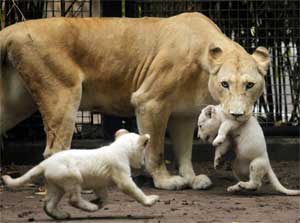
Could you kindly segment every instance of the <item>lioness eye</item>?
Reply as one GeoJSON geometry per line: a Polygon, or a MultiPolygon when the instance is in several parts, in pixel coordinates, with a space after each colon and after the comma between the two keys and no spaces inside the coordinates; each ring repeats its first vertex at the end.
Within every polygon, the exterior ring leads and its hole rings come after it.
{"type": "Polygon", "coordinates": [[[221,84],[223,88],[229,88],[229,86],[228,82],[224,81],[222,81],[221,84]]]}
{"type": "Polygon", "coordinates": [[[255,84],[252,82],[248,82],[246,85],[246,90],[251,89],[255,84]]]}

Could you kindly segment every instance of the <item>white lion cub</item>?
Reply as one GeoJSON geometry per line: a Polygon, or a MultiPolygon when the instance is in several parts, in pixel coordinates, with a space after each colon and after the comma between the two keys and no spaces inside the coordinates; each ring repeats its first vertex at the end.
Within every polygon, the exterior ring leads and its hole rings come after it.
{"type": "Polygon", "coordinates": [[[98,149],[88,150],[69,150],[60,152],[55,154],[42,162],[17,179],[12,179],[9,175],[1,176],[8,187],[17,187],[31,181],[39,175],[43,175],[46,180],[46,186],[48,194],[44,207],[46,214],[51,217],[57,219],[65,219],[70,217],[69,213],[64,212],[58,208],[58,204],[65,193],[69,193],[69,201],[70,205],[83,210],[92,212],[97,210],[103,206],[103,202],[106,197],[106,190],[107,186],[114,184],[122,191],[132,197],[143,205],[147,206],[151,206],[160,198],[156,195],[146,196],[137,186],[131,178],[131,173],[130,166],[134,168],[140,168],[144,165],[145,153],[145,149],[149,143],[150,137],[148,134],[142,135],[131,133],[123,129],[116,132],[116,140],[110,145],[98,149]],[[81,192],[82,188],[88,189],[92,189],[101,202],[97,205],[81,198],[81,192]]]}
{"type": "Polygon", "coordinates": [[[263,132],[257,120],[253,116],[246,122],[242,123],[226,118],[220,105],[216,106],[210,105],[203,109],[198,119],[198,135],[201,139],[209,142],[216,146],[214,162],[214,167],[217,169],[220,163],[221,157],[228,151],[229,146],[233,146],[236,156],[233,165],[233,173],[238,180],[243,179],[249,179],[249,181],[240,181],[236,184],[227,188],[227,191],[232,192],[240,191],[241,189],[250,190],[256,190],[260,188],[262,184],[262,178],[267,174],[272,186],[278,191],[287,195],[300,195],[300,190],[290,190],[282,186],[272,169],[270,163],[266,147],[266,144],[263,132]]]}

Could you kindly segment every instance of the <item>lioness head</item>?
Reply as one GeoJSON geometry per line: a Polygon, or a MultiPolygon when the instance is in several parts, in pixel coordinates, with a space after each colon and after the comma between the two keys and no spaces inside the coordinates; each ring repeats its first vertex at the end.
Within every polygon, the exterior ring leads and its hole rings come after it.
{"type": "Polygon", "coordinates": [[[221,120],[218,117],[217,110],[216,112],[215,106],[211,105],[207,106],[203,109],[202,110],[198,118],[198,137],[202,139],[204,141],[208,141],[206,142],[212,143],[218,132],[218,130],[221,124],[221,120]]]}
{"type": "Polygon", "coordinates": [[[266,75],[269,63],[269,54],[267,49],[259,46],[252,55],[248,54],[243,48],[236,44],[235,48],[231,50],[224,50],[220,47],[212,44],[209,48],[208,54],[210,67],[209,90],[214,99],[221,104],[226,116],[229,118],[241,121],[245,121],[251,116],[253,104],[263,92],[264,86],[265,85],[264,76],[266,75]]]}

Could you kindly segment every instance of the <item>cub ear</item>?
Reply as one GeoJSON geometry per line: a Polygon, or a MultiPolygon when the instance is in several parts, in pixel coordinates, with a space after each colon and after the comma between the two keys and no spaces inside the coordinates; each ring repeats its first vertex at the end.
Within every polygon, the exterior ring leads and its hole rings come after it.
{"type": "Polygon", "coordinates": [[[204,111],[205,111],[205,113],[206,117],[211,118],[213,117],[216,112],[215,107],[212,105],[210,105],[206,107],[204,111]]]}
{"type": "Polygon", "coordinates": [[[222,48],[213,43],[209,45],[208,53],[210,68],[210,74],[216,74],[219,70],[221,66],[221,59],[223,55],[223,51],[222,48]]]}
{"type": "Polygon", "coordinates": [[[263,47],[259,47],[253,52],[252,56],[256,62],[257,63],[259,72],[264,76],[268,73],[267,72],[270,61],[269,53],[267,49],[263,47]]]}
{"type": "Polygon", "coordinates": [[[146,146],[149,144],[150,140],[150,135],[148,134],[143,134],[145,135],[141,135],[138,140],[138,145],[142,146],[142,148],[148,147],[146,146]]]}
{"type": "Polygon", "coordinates": [[[129,132],[129,131],[125,129],[121,129],[117,131],[116,131],[115,135],[115,139],[116,139],[125,134],[128,134],[129,132]]]}

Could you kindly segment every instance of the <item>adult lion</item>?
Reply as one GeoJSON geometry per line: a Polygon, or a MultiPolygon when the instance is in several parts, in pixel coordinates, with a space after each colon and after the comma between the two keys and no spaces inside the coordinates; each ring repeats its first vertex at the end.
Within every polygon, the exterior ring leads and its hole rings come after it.
{"type": "Polygon", "coordinates": [[[74,129],[75,118],[77,110],[97,110],[103,113],[124,116],[136,115],[139,131],[151,134],[151,142],[147,151],[147,168],[153,178],[156,187],[167,189],[180,189],[188,182],[190,187],[199,189],[208,187],[211,183],[208,177],[204,175],[195,176],[191,160],[193,134],[197,116],[205,105],[218,101],[225,107],[225,112],[233,118],[248,119],[251,113],[251,107],[264,90],[264,79],[269,61],[267,49],[259,47],[251,56],[242,47],[225,36],[211,20],[199,13],[185,13],[169,18],[145,18],[139,19],[117,18],[80,19],[76,18],[57,18],[28,21],[10,26],[0,32],[0,39],[2,64],[1,81],[1,130],[4,131],[12,127],[37,109],[41,112],[47,137],[46,148],[44,152],[45,157],[64,149],[69,149],[74,129]],[[164,137],[167,126],[172,139],[179,167],[179,176],[170,176],[164,162],[164,137]]]}

